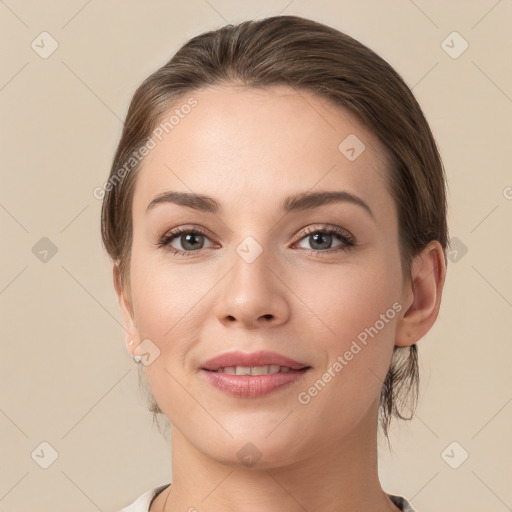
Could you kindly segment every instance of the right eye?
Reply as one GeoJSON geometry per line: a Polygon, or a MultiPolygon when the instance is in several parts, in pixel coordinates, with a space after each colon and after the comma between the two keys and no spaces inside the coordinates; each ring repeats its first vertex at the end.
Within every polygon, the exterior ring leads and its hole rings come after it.
{"type": "Polygon", "coordinates": [[[158,241],[157,245],[166,249],[176,255],[181,255],[188,256],[204,248],[204,241],[202,244],[202,239],[208,239],[205,231],[200,228],[193,228],[179,227],[167,233],[158,241]],[[170,244],[176,240],[182,245],[182,249],[176,248],[170,244]]]}

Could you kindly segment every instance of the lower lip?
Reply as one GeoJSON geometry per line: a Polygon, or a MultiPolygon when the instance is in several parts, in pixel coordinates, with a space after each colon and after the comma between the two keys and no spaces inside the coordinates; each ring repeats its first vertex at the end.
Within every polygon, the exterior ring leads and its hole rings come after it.
{"type": "Polygon", "coordinates": [[[272,392],[294,383],[302,378],[309,368],[305,368],[300,370],[290,370],[289,372],[259,375],[238,375],[222,373],[201,369],[201,372],[205,377],[213,386],[231,396],[242,398],[255,398],[267,395],[272,392]]]}

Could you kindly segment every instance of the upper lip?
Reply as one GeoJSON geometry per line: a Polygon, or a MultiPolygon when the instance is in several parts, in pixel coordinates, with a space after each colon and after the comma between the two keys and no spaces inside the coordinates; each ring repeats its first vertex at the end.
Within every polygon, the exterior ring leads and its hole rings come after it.
{"type": "Polygon", "coordinates": [[[233,351],[221,354],[209,360],[202,364],[201,369],[212,370],[217,370],[221,368],[242,366],[247,367],[274,365],[284,366],[296,370],[308,367],[308,365],[287,357],[275,352],[267,351],[260,351],[251,353],[247,353],[239,351],[233,351]]]}

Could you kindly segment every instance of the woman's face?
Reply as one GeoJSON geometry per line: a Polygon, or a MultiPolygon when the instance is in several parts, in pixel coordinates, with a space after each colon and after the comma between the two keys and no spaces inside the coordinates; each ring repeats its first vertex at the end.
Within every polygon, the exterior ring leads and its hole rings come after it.
{"type": "MultiPolygon", "coordinates": [[[[133,239],[130,274],[132,335],[147,353],[145,370],[154,398],[171,423],[197,450],[219,461],[246,464],[245,455],[253,455],[261,467],[284,465],[301,460],[321,450],[335,450],[349,440],[375,435],[377,406],[381,387],[391,361],[397,320],[413,301],[402,279],[399,255],[397,209],[385,185],[386,167],[381,144],[347,111],[312,94],[282,86],[265,89],[234,87],[205,88],[187,97],[164,116],[166,120],[192,96],[198,105],[188,110],[147,155],[138,175],[133,200],[133,239]],[[310,367],[295,374],[288,384],[259,396],[241,396],[221,390],[210,382],[213,373],[203,368],[207,360],[233,350],[248,353],[270,350],[310,367]],[[191,201],[190,206],[162,200],[147,208],[155,198],[169,191],[210,196],[218,205],[217,212],[199,210],[200,201],[191,201]],[[294,195],[343,191],[360,199],[325,202],[286,200],[294,195]],[[158,243],[178,227],[184,230],[164,246],[158,243]]],[[[268,382],[281,377],[244,376],[237,381],[252,379],[268,382]]]]}

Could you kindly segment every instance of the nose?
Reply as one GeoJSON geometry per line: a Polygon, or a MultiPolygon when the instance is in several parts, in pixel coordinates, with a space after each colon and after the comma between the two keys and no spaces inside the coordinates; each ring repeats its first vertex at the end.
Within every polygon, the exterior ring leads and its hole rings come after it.
{"type": "Polygon", "coordinates": [[[234,325],[238,325],[247,329],[255,329],[267,326],[275,327],[286,322],[290,314],[290,291],[283,280],[284,270],[271,254],[270,250],[263,250],[255,257],[254,251],[256,248],[249,243],[245,247],[242,243],[234,253],[228,273],[216,289],[218,293],[215,304],[215,313],[219,321],[227,327],[234,325]]]}

